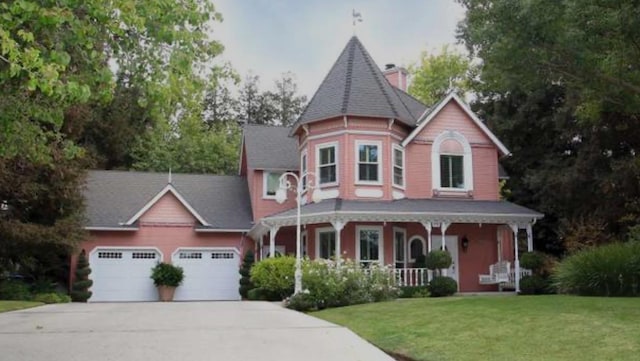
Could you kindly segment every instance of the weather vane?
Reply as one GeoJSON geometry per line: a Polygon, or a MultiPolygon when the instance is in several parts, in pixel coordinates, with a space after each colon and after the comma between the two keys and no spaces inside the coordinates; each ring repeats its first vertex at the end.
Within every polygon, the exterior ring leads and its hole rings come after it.
{"type": "Polygon", "coordinates": [[[360,12],[356,12],[354,8],[352,11],[352,13],[353,31],[355,36],[356,30],[356,24],[357,22],[361,22],[363,21],[362,16],[360,12]]]}

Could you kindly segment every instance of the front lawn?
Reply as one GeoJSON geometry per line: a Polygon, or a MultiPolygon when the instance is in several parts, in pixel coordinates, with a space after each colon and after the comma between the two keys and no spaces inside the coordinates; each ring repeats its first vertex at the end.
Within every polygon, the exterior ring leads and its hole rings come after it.
{"type": "Polygon", "coordinates": [[[40,302],[24,301],[4,301],[0,300],[0,313],[5,312],[18,310],[28,308],[39,306],[44,304],[40,302]]]}
{"type": "Polygon", "coordinates": [[[480,296],[412,299],[331,309],[313,313],[312,315],[347,327],[377,346],[386,351],[407,356],[416,360],[432,361],[455,360],[636,360],[640,352],[640,298],[610,298],[555,296],[480,296]]]}

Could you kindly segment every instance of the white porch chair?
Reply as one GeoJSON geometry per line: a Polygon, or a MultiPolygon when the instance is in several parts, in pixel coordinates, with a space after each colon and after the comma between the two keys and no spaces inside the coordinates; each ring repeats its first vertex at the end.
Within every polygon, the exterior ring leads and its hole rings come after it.
{"type": "Polygon", "coordinates": [[[503,260],[489,266],[489,274],[485,274],[479,275],[479,283],[483,285],[505,284],[509,282],[510,262],[503,260]]]}

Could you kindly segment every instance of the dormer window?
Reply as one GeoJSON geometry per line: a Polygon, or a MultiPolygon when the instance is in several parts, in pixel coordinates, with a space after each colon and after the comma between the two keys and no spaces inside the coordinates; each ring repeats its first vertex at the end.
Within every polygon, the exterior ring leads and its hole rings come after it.
{"type": "Polygon", "coordinates": [[[381,142],[365,141],[356,141],[356,152],[357,156],[356,173],[356,183],[367,184],[381,184],[382,180],[382,171],[381,167],[382,163],[381,142]]]}
{"type": "Polygon", "coordinates": [[[432,172],[433,188],[438,191],[467,192],[473,190],[473,179],[472,154],[470,145],[466,139],[461,133],[454,131],[444,131],[434,141],[432,155],[432,172]]]}
{"type": "Polygon", "coordinates": [[[321,186],[336,185],[338,184],[337,165],[337,152],[338,145],[337,141],[332,143],[326,143],[317,146],[316,158],[317,168],[316,172],[319,176],[319,183],[321,186]]]}
{"type": "Polygon", "coordinates": [[[263,198],[268,199],[275,199],[276,192],[279,186],[279,180],[282,173],[276,172],[264,172],[263,181],[263,198]]]}

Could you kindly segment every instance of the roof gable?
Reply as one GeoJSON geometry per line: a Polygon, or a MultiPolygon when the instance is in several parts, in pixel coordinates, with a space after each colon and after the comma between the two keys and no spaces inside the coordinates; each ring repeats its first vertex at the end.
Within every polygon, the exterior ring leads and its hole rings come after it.
{"type": "MultiPolygon", "coordinates": [[[[350,40],[328,73],[305,109],[292,128],[294,132],[303,124],[339,116],[349,115],[387,118],[392,118],[411,126],[415,125],[417,119],[393,87],[386,79],[357,37],[353,36],[350,40]]],[[[410,105],[415,107],[415,103],[410,105]]]]}
{"type": "Polygon", "coordinates": [[[148,202],[134,215],[124,224],[127,225],[132,225],[142,217],[146,213],[154,207],[162,198],[170,192],[180,203],[193,217],[199,221],[201,225],[208,226],[208,224],[182,196],[171,184],[168,184],[148,202]]]}
{"type": "Polygon", "coordinates": [[[469,107],[455,92],[452,92],[445,97],[425,113],[419,120],[418,126],[408,135],[402,143],[405,147],[432,122],[441,111],[452,101],[457,103],[463,111],[473,122],[480,130],[483,134],[487,136],[503,155],[509,155],[510,151],[506,147],[486,126],[469,107]]]}
{"type": "Polygon", "coordinates": [[[168,177],[166,173],[89,170],[84,192],[86,207],[86,228],[95,230],[118,228],[134,229],[136,225],[130,226],[125,225],[132,219],[140,217],[144,208],[155,203],[164,194],[169,192],[182,198],[181,202],[188,204],[203,221],[199,227],[212,230],[227,229],[250,229],[253,220],[250,199],[246,179],[238,176],[221,176],[194,174],[172,174],[172,190],[168,190],[168,177]]]}

